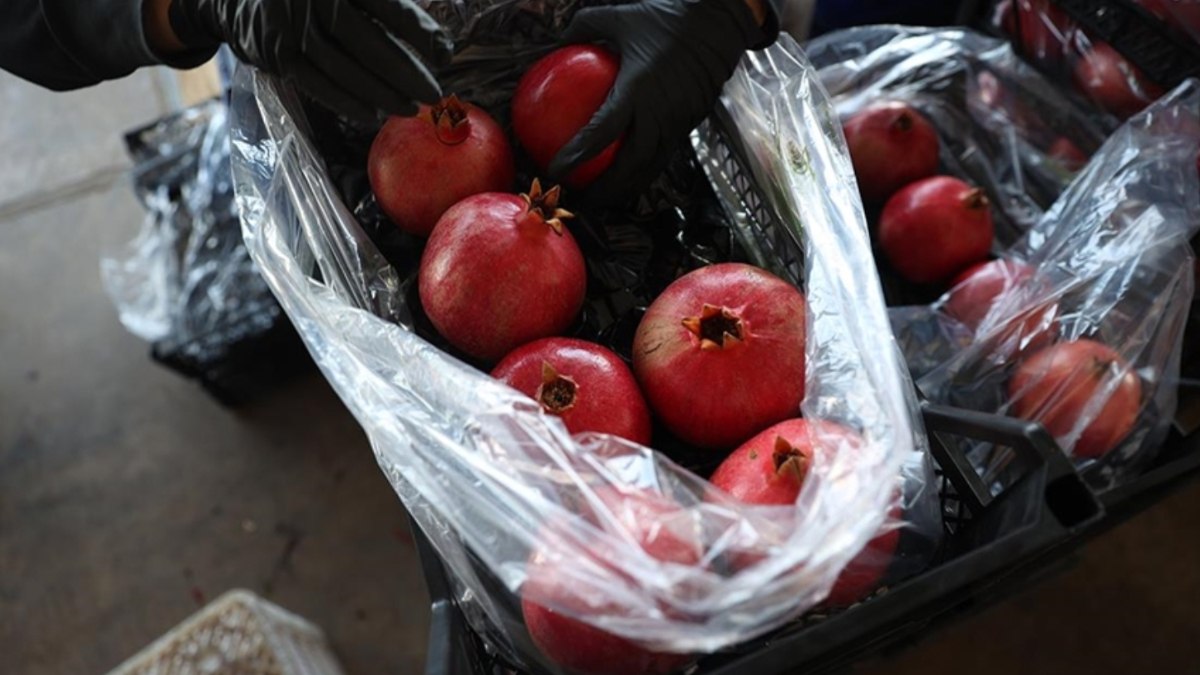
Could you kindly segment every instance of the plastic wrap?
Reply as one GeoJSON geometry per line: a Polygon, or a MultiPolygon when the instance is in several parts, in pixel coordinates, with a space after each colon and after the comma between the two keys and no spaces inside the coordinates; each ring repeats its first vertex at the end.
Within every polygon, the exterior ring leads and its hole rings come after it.
{"type": "Polygon", "coordinates": [[[994,206],[997,252],[1009,247],[1025,233],[1065,188],[1080,165],[1102,143],[1106,131],[1056,85],[1018,58],[1006,43],[965,29],[936,29],[893,26],[869,26],[830,33],[809,43],[805,48],[843,119],[876,101],[902,100],[920,111],[936,127],[941,147],[941,170],[985,189],[994,206]]]}
{"type": "MultiPolygon", "coordinates": [[[[574,598],[535,596],[532,601],[656,650],[689,653],[716,650],[775,628],[821,601],[847,563],[879,532],[902,526],[924,544],[897,554],[897,568],[919,566],[940,531],[935,494],[910,381],[890,329],[871,258],[869,240],[837,120],[799,47],[785,36],[776,46],[747,58],[727,87],[724,100],[754,174],[781,218],[778,233],[794,251],[785,261],[719,213],[652,207],[672,197],[685,156],[640,201],[654,216],[650,222],[582,216],[571,225],[586,251],[588,237],[603,235],[610,257],[589,257],[589,302],[579,330],[602,326],[604,335],[627,333],[645,292],[697,265],[738,257],[737,248],[803,284],[810,304],[806,417],[835,421],[862,436],[853,447],[836,435],[816,432],[817,459],[794,507],[753,507],[736,503],[666,455],[604,435],[569,436],[560,422],[529,400],[431,344],[411,291],[411,242],[381,238],[386,258],[371,240],[373,207],[355,191],[359,177],[325,169],[296,94],[273,78],[242,70],[235,83],[234,170],[248,248],[326,376],[366,431],[389,480],[463,588],[460,599],[476,626],[525,658],[514,599],[525,586],[530,550],[566,562],[574,598]],[[637,542],[644,528],[697,540],[704,554],[697,564],[664,562],[647,554],[637,542]],[[644,513],[636,532],[610,498],[619,495],[668,506],[644,513]],[[604,318],[604,306],[620,314],[604,318]]],[[[713,139],[702,132],[696,138],[698,153],[715,176],[713,139]]],[[[723,193],[720,206],[736,216],[746,207],[723,193]]],[[[687,452],[674,455],[693,465],[687,452]]]]}
{"type": "Polygon", "coordinates": [[[135,194],[148,213],[139,234],[119,250],[107,253],[101,262],[102,280],[127,330],[154,344],[154,357],[180,371],[200,378],[229,403],[250,396],[253,390],[304,367],[296,339],[269,287],[260,277],[242,241],[230,170],[229,127],[225,103],[214,100],[198,105],[127,134],[126,143],[135,165],[132,176],[135,194]]]}
{"type": "MultiPolygon", "coordinates": [[[[1175,412],[1184,331],[1193,301],[1195,265],[1189,239],[1200,230],[1200,82],[1191,81],[1125,124],[1104,145],[1049,212],[1024,239],[1006,253],[990,290],[959,285],[931,307],[897,309],[892,316],[922,391],[933,400],[967,408],[1043,421],[1066,453],[1073,454],[1095,488],[1106,488],[1142,467],[1164,440],[1175,412]],[[1061,361],[1069,376],[1048,380],[1046,350],[1077,350],[1082,339],[1103,345],[1119,358],[1106,353],[1061,361]],[[1136,395],[1129,394],[1131,380],[1138,383],[1136,395]]],[[[1013,457],[1006,449],[980,445],[969,449],[997,490],[1006,483],[1013,457]]]]}
{"type": "MultiPolygon", "coordinates": [[[[1175,71],[1168,64],[1156,75],[1146,73],[1126,54],[1077,21],[1055,0],[1002,0],[994,4],[990,17],[991,29],[1010,38],[1020,54],[1091,102],[1095,107],[1118,119],[1125,119],[1141,110],[1164,94],[1166,88],[1178,82],[1179,74],[1168,80],[1164,74],[1175,71]]],[[[1146,28],[1140,17],[1131,16],[1121,35],[1102,33],[1111,39],[1124,43],[1123,48],[1136,50],[1145,63],[1161,63],[1163,56],[1169,53],[1169,32],[1160,35],[1146,28]]],[[[1159,16],[1197,14],[1195,8],[1185,8],[1176,0],[1148,0],[1140,3],[1159,16]]],[[[1078,11],[1085,11],[1103,22],[1106,4],[1118,5],[1122,13],[1127,11],[1124,3],[1075,2],[1078,11]]],[[[1183,32],[1186,24],[1173,19],[1162,27],[1183,32]]],[[[1200,58],[1200,51],[1192,51],[1191,59],[1200,58]]],[[[1119,20],[1115,12],[1113,21],[1119,20]]]]}

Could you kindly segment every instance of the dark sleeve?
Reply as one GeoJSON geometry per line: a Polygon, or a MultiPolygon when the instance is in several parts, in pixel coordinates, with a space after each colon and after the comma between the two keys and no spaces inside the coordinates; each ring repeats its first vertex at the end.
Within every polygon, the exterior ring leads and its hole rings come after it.
{"type": "Polygon", "coordinates": [[[22,78],[51,89],[61,91],[93,85],[101,81],[123,77],[142,66],[163,63],[177,67],[193,67],[212,57],[213,50],[186,54],[174,59],[160,59],[148,46],[143,30],[142,0],[0,0],[0,67],[22,78]]]}

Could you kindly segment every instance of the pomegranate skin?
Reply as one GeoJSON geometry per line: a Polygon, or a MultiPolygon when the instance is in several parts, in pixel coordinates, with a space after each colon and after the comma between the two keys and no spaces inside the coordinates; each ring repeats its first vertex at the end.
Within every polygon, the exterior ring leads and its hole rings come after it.
{"type": "MultiPolygon", "coordinates": [[[[796,502],[813,459],[813,452],[807,420],[797,418],[779,423],[758,434],[734,451],[718,468],[711,478],[711,483],[742,502],[759,505],[788,505],[796,502]]],[[[841,607],[851,605],[866,597],[878,587],[893,557],[899,541],[899,530],[885,527],[844,569],[824,602],[826,606],[841,607]]],[[[861,439],[851,431],[830,422],[817,422],[822,434],[839,438],[839,450],[861,448],[861,439]]],[[[753,562],[753,557],[742,555],[735,565],[745,566],[753,562]]],[[[898,507],[891,512],[894,519],[900,515],[898,507]]]]}
{"type": "Polygon", "coordinates": [[[928,120],[913,108],[901,102],[883,102],[871,106],[850,117],[843,127],[861,194],[865,202],[874,203],[882,202],[902,187],[912,182],[935,174],[938,168],[939,144],[936,132],[928,120]]]}
{"type": "Polygon", "coordinates": [[[1060,165],[1070,171],[1077,171],[1083,167],[1090,158],[1071,141],[1063,136],[1053,142],[1047,152],[1049,157],[1058,161],[1060,165]]]}
{"type": "Polygon", "coordinates": [[[1019,35],[1022,54],[1038,63],[1048,67],[1060,67],[1071,52],[1071,45],[1077,29],[1068,15],[1050,0],[1017,0],[1017,14],[1019,35]]]}
{"type": "Polygon", "coordinates": [[[492,372],[492,376],[538,401],[546,411],[559,416],[572,434],[591,432],[612,434],[642,445],[650,444],[652,430],[649,410],[642,396],[632,372],[616,354],[596,344],[572,338],[545,338],[518,348],[506,356],[492,372]],[[553,390],[555,383],[567,386],[569,402],[564,403],[553,390]],[[547,364],[554,373],[546,372],[547,364]]]}
{"type": "Polygon", "coordinates": [[[997,300],[1033,276],[1033,269],[1025,264],[1014,260],[1000,259],[974,265],[960,274],[951,282],[952,290],[945,306],[945,312],[973,330],[983,321],[997,300]]]}
{"type": "Polygon", "coordinates": [[[422,237],[428,236],[443,213],[459,201],[474,194],[505,191],[512,189],[515,173],[512,149],[503,131],[481,108],[455,100],[465,110],[466,118],[456,129],[439,128],[433,117],[434,109],[424,104],[416,117],[391,117],[383,126],[373,142],[368,155],[368,177],[380,208],[401,230],[422,237]]]}
{"type": "Polygon", "coordinates": [[[969,266],[986,258],[990,250],[994,233],[990,204],[982,191],[952,177],[938,176],[913,183],[894,195],[885,205],[879,220],[879,241],[890,263],[903,278],[915,283],[933,283],[943,281],[969,266]]]}
{"type": "Polygon", "coordinates": [[[805,392],[806,303],[803,295],[791,285],[759,268],[739,263],[726,263],[700,268],[676,280],[651,305],[636,331],[633,353],[634,371],[651,407],[669,430],[683,440],[701,448],[731,448],[767,426],[796,415],[805,392]],[[719,329],[724,323],[735,328],[741,339],[730,339],[719,329]],[[698,329],[723,344],[696,334],[698,329]]]}
{"type": "Polygon", "coordinates": [[[1120,55],[1114,48],[1103,42],[1096,42],[1076,65],[1074,72],[1075,83],[1079,89],[1107,111],[1123,119],[1132,116],[1163,95],[1163,89],[1147,79],[1140,69],[1120,55]]]}
{"type": "MultiPolygon", "coordinates": [[[[568,229],[557,231],[543,217],[526,217],[534,214],[521,196],[503,193],[485,193],[467,198],[449,209],[438,222],[423,253],[419,271],[419,293],[423,308],[438,332],[456,347],[476,358],[493,362],[525,342],[566,332],[579,312],[587,289],[584,258],[568,229]]],[[[542,192],[537,185],[530,194],[542,192]]]]}
{"type": "MultiPolygon", "coordinates": [[[[521,589],[521,606],[527,629],[533,642],[546,657],[571,673],[582,675],[624,675],[635,674],[663,675],[680,669],[692,659],[686,655],[657,653],[548,608],[533,599],[553,599],[553,604],[583,615],[593,612],[610,614],[621,610],[601,598],[584,596],[577,581],[569,573],[569,567],[577,564],[579,552],[566,550],[556,544],[555,528],[547,527],[539,538],[540,542],[527,563],[527,580],[521,589]]],[[[639,545],[651,556],[659,560],[686,565],[698,565],[702,556],[699,540],[684,509],[662,497],[647,491],[622,492],[607,486],[597,490],[596,495],[607,510],[634,534],[639,545]]],[[[582,553],[601,561],[614,559],[614,552],[602,550],[598,541],[582,553]]]]}
{"type": "Polygon", "coordinates": [[[986,332],[998,336],[993,339],[998,355],[1009,358],[1015,355],[1032,353],[1051,344],[1058,334],[1058,303],[1047,303],[1038,307],[1022,307],[1018,313],[1013,306],[1017,301],[1009,296],[1034,276],[1034,268],[1018,261],[1001,259],[972,266],[954,279],[950,293],[943,308],[946,314],[958,320],[973,332],[977,332],[997,303],[1007,303],[1004,307],[1004,315],[1012,315],[1001,330],[995,331],[997,318],[992,319],[993,325],[985,326],[986,332]]]}
{"type": "MultiPolygon", "coordinates": [[[[545,171],[558,153],[592,118],[605,101],[616,80],[619,69],[619,59],[614,53],[596,45],[571,45],[552,52],[535,63],[520,79],[512,101],[513,130],[518,141],[538,167],[545,171]]],[[[563,181],[572,188],[583,188],[595,181],[611,164],[621,144],[623,135],[592,158],[577,166],[563,181]]]]}
{"type": "Polygon", "coordinates": [[[1122,357],[1106,345],[1087,339],[1080,339],[1051,346],[1034,354],[1019,366],[1009,382],[1008,391],[1013,416],[1041,422],[1050,434],[1061,441],[1075,428],[1093,398],[1110,390],[1108,400],[1082,431],[1072,453],[1075,457],[1093,459],[1101,457],[1116,447],[1134,427],[1141,407],[1142,388],[1139,377],[1122,357]]]}

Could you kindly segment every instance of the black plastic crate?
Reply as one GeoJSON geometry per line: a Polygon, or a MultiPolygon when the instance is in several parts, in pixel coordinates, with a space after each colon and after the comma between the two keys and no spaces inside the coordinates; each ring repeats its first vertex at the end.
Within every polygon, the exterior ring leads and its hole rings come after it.
{"type": "MultiPolygon", "coordinates": [[[[905,644],[939,625],[994,603],[1068,561],[1065,555],[1091,537],[1158,500],[1163,494],[1200,474],[1200,433],[1187,437],[1175,432],[1155,463],[1137,479],[1107,493],[1096,496],[1041,425],[995,415],[923,403],[923,415],[937,467],[944,534],[942,546],[925,572],[896,584],[852,608],[827,615],[811,613],[770,634],[701,659],[693,672],[699,675],[814,673],[838,670],[869,655],[905,644]],[[993,496],[952,437],[973,439],[1013,448],[1023,469],[1022,476],[1001,493],[993,496]]],[[[721,111],[697,132],[706,136],[712,151],[699,159],[718,192],[741,207],[739,213],[728,215],[754,261],[795,282],[803,278],[803,258],[790,230],[780,226],[745,167],[736,138],[721,132],[730,122],[721,111]]],[[[474,633],[454,599],[453,585],[435,552],[414,523],[413,528],[434,607],[426,675],[474,675],[527,672],[504,660],[484,636],[474,633]]],[[[505,626],[520,651],[532,648],[518,623],[505,626]]],[[[884,281],[890,301],[905,301],[903,287],[884,281]]],[[[488,584],[488,571],[477,565],[477,574],[488,584]]],[[[497,582],[494,589],[504,595],[504,587],[497,582]]]]}
{"type": "Polygon", "coordinates": [[[305,346],[245,251],[230,169],[228,143],[216,140],[228,134],[224,100],[212,99],[126,132],[124,140],[134,166],[132,172],[133,191],[153,221],[153,237],[164,246],[154,252],[169,278],[159,281],[170,302],[171,326],[168,333],[151,344],[150,357],[159,364],[195,381],[222,405],[236,408],[267,394],[296,376],[316,370],[305,346]]]}

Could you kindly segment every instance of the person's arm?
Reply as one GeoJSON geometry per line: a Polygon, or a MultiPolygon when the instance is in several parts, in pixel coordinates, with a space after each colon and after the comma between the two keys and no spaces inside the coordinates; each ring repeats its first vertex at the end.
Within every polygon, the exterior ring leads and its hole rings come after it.
{"type": "MultiPolygon", "coordinates": [[[[0,68],[47,88],[60,91],[90,86],[102,81],[122,77],[142,66],[163,62],[149,47],[144,31],[142,0],[2,0],[0,12],[0,68]]],[[[179,60],[178,65],[197,65],[202,58],[194,63],[179,60]]]]}
{"type": "Polygon", "coordinates": [[[439,25],[412,0],[0,0],[0,67],[55,90],[76,88],[127,75],[140,66],[160,63],[175,67],[195,67],[211,57],[221,43],[227,44],[240,59],[267,72],[293,80],[300,88],[342,114],[365,120],[374,119],[378,113],[415,114],[418,102],[434,102],[441,91],[429,67],[448,60],[453,47],[439,25]]]}

